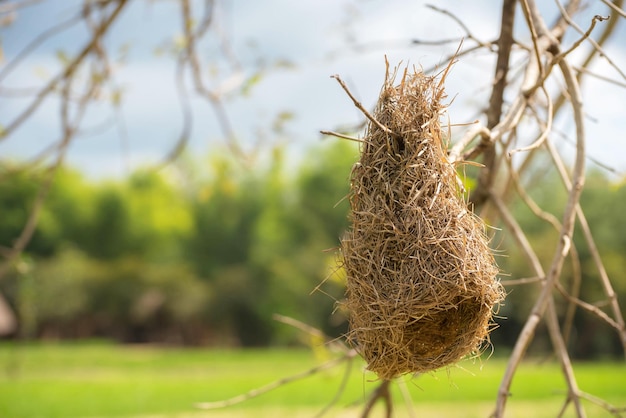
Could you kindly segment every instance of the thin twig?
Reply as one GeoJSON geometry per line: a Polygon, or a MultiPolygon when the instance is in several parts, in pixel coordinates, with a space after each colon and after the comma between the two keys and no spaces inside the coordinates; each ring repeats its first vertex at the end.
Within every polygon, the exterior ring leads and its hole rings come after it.
{"type": "Polygon", "coordinates": [[[385,405],[385,414],[386,418],[391,418],[392,415],[393,405],[389,388],[391,381],[387,380],[383,380],[380,384],[371,394],[366,405],[362,414],[361,413],[361,418],[368,418],[374,406],[378,400],[382,400],[385,405]]]}
{"type": "Polygon", "coordinates": [[[205,16],[197,31],[193,32],[194,21],[191,9],[191,4],[189,0],[180,0],[181,7],[183,28],[185,36],[186,46],[181,59],[190,67],[194,88],[197,94],[207,99],[212,108],[220,128],[226,139],[228,147],[232,153],[238,157],[238,161],[249,161],[249,157],[243,150],[239,144],[233,127],[220,95],[206,87],[202,76],[203,72],[201,67],[200,60],[197,53],[196,46],[198,39],[209,27],[213,13],[214,0],[207,0],[205,3],[205,16]]]}
{"type": "MultiPolygon", "coordinates": [[[[408,418],[418,418],[414,410],[414,407],[411,395],[407,386],[405,379],[396,379],[396,384],[397,384],[405,403],[407,408],[408,418]]],[[[417,374],[411,377],[414,378],[419,375],[417,374]]]]}
{"type": "Polygon", "coordinates": [[[323,409],[319,413],[315,415],[315,418],[320,418],[324,416],[333,406],[335,406],[345,391],[352,371],[353,361],[353,357],[347,358],[347,364],[340,384],[333,397],[323,409]]]}
{"type": "Polygon", "coordinates": [[[24,0],[20,1],[15,1],[11,3],[0,5],[0,14],[11,13],[16,11],[22,8],[27,7],[33,5],[42,1],[43,0],[24,0]]]}
{"type": "Polygon", "coordinates": [[[502,123],[502,110],[504,102],[504,92],[508,82],[507,77],[510,64],[510,56],[514,40],[513,36],[516,5],[516,0],[505,0],[502,5],[500,35],[498,41],[498,53],[494,76],[494,82],[489,101],[489,106],[486,112],[487,120],[486,128],[492,131],[490,141],[483,140],[475,151],[484,154],[482,163],[485,165],[485,169],[481,171],[478,180],[478,184],[471,198],[473,204],[479,206],[486,202],[496,174],[495,166],[496,154],[495,145],[499,138],[493,134],[494,128],[502,123]]]}
{"type": "Polygon", "coordinates": [[[339,83],[342,88],[348,95],[355,105],[366,117],[369,120],[380,129],[384,132],[395,137],[400,136],[389,129],[389,128],[383,125],[371,115],[371,113],[366,109],[363,106],[350,91],[345,83],[340,77],[339,75],[332,75],[331,78],[333,78],[339,83]]]}
{"type": "Polygon", "coordinates": [[[523,285],[525,284],[541,282],[545,280],[545,277],[541,276],[534,276],[536,277],[521,278],[519,279],[501,280],[502,285],[506,286],[510,286],[523,285]]]}
{"type": "Polygon", "coordinates": [[[43,205],[51,189],[56,173],[62,165],[68,148],[80,123],[84,116],[87,109],[87,103],[92,99],[96,88],[96,84],[92,83],[88,85],[87,91],[82,97],[78,105],[78,111],[73,121],[70,121],[69,111],[71,76],[63,84],[61,99],[61,111],[62,139],[59,144],[57,151],[57,155],[55,160],[47,172],[47,176],[41,184],[25,225],[6,256],[4,261],[0,266],[0,281],[6,275],[13,265],[16,260],[24,250],[30,241],[36,229],[43,205]]]}
{"type": "MultiPolygon", "coordinates": [[[[565,21],[573,28],[577,31],[583,36],[583,40],[587,39],[597,53],[606,60],[606,61],[613,69],[619,73],[622,78],[626,79],[626,74],[606,53],[602,47],[600,42],[597,42],[592,38],[585,36],[585,32],[573,21],[566,10],[563,7],[560,2],[561,1],[556,0],[556,3],[565,21]]],[[[594,16],[590,30],[593,30],[595,20],[604,20],[609,19],[599,16],[594,16]]],[[[585,62],[584,67],[586,67],[587,60],[585,62]]]]}
{"type": "Polygon", "coordinates": [[[20,62],[30,54],[40,45],[51,37],[67,29],[81,20],[83,16],[82,12],[42,32],[28,44],[10,61],[0,70],[0,82],[6,78],[20,62]]]}
{"type": "Polygon", "coordinates": [[[448,10],[438,7],[432,4],[427,4],[426,7],[437,12],[449,17],[453,20],[462,28],[466,35],[466,38],[472,40],[478,44],[479,46],[484,47],[490,48],[492,44],[491,42],[484,42],[480,40],[475,36],[473,34],[465,23],[458,17],[453,13],[448,10]]]}
{"type": "Polygon", "coordinates": [[[542,127],[541,133],[538,139],[529,145],[524,147],[519,148],[509,151],[508,156],[510,157],[514,154],[520,152],[529,151],[537,148],[541,146],[545,141],[548,137],[551,132],[552,127],[553,115],[553,111],[552,100],[550,96],[545,87],[542,84],[541,89],[544,93],[547,103],[547,124],[544,129],[542,127]]]}
{"type": "MultiPolygon", "coordinates": [[[[626,18],[626,12],[613,2],[608,0],[601,0],[602,2],[608,6],[622,17],[625,18],[626,18]]],[[[621,3],[621,2],[622,1],[618,2],[621,3]]]]}
{"type": "Polygon", "coordinates": [[[543,66],[541,61],[541,57],[542,49],[539,45],[539,37],[535,25],[535,21],[532,14],[528,0],[521,0],[522,8],[525,17],[527,22],[533,44],[532,52],[534,53],[534,58],[535,60],[534,65],[536,65],[538,70],[537,70],[540,75],[544,74],[543,73],[543,66]]]}
{"type": "Polygon", "coordinates": [[[594,72],[584,67],[580,66],[576,66],[572,67],[580,74],[586,74],[592,77],[623,88],[626,88],[626,82],[622,82],[602,75],[594,72]]]}
{"type": "Polygon", "coordinates": [[[571,295],[565,290],[561,284],[557,284],[556,288],[559,292],[562,295],[568,300],[585,310],[597,316],[618,331],[621,331],[620,326],[617,322],[608,316],[605,312],[601,310],[596,306],[583,301],[580,299],[571,295]]]}
{"type": "MultiPolygon", "coordinates": [[[[602,31],[596,42],[597,45],[602,46],[614,33],[617,26],[618,19],[610,19],[603,27],[602,31]]],[[[558,23],[564,28],[568,27],[569,16],[577,11],[579,1],[570,1],[564,9],[558,2],[557,4],[560,10],[565,10],[565,13],[561,13],[558,23]]],[[[580,68],[587,69],[595,57],[600,51],[596,48],[592,48],[587,54],[582,63],[577,69],[580,72],[577,74],[577,78],[581,83],[583,74],[580,70],[580,68]]],[[[555,115],[558,114],[567,99],[565,92],[562,92],[554,102],[555,115]]],[[[614,3],[617,7],[621,8],[623,4],[624,0],[615,0],[614,3]]]]}
{"type": "Polygon", "coordinates": [[[303,322],[290,317],[278,314],[273,314],[273,319],[279,322],[289,325],[306,333],[312,336],[319,338],[323,341],[328,339],[322,331],[303,322]]]}
{"type": "Polygon", "coordinates": [[[332,131],[325,130],[321,130],[320,133],[324,135],[333,136],[339,138],[348,140],[361,143],[365,143],[366,141],[362,139],[350,136],[336,132],[332,131]]]}
{"type": "Polygon", "coordinates": [[[604,17],[599,15],[595,15],[592,19],[590,26],[586,32],[582,34],[582,37],[577,40],[570,48],[562,52],[553,58],[554,61],[557,62],[564,58],[564,57],[568,55],[579,47],[585,40],[589,38],[595,26],[598,21],[604,21],[609,19],[609,17],[604,17]]]}
{"type": "Polygon", "coordinates": [[[65,68],[61,73],[48,82],[46,86],[41,89],[33,101],[12,121],[4,128],[0,134],[0,142],[5,139],[27,119],[41,104],[44,100],[58,85],[62,81],[71,77],[79,67],[84,60],[96,47],[100,38],[104,35],[115,21],[126,4],[128,0],[118,0],[117,5],[97,29],[90,40],[70,63],[65,68]]]}
{"type": "Polygon", "coordinates": [[[625,412],[626,414],[626,407],[617,407],[609,403],[602,399],[588,393],[584,392],[579,392],[579,396],[601,407],[610,413],[617,418],[623,418],[625,412]]]}
{"type": "Polygon", "coordinates": [[[287,377],[283,378],[261,387],[253,389],[243,394],[221,401],[207,402],[203,402],[195,404],[196,408],[208,410],[217,409],[226,407],[241,403],[267,393],[280,387],[316,374],[320,372],[334,367],[343,362],[351,359],[357,355],[356,350],[351,350],[342,356],[300,373],[287,377]]]}
{"type": "MultiPolygon", "coordinates": [[[[589,251],[600,276],[600,280],[606,296],[610,303],[615,320],[619,326],[619,334],[625,357],[626,355],[626,324],[622,315],[616,293],[612,286],[591,231],[582,207],[578,204],[576,208],[578,220],[589,251]]],[[[561,178],[568,190],[572,189],[572,183],[560,157],[552,144],[548,141],[548,149],[561,178]]]]}
{"type": "Polygon", "coordinates": [[[462,138],[453,146],[448,155],[449,161],[454,164],[462,160],[461,156],[463,151],[476,137],[476,136],[480,136],[482,141],[486,141],[491,142],[491,131],[481,124],[478,124],[466,132],[462,138]]]}
{"type": "Polygon", "coordinates": [[[573,367],[566,346],[563,336],[559,327],[558,318],[552,294],[548,301],[546,312],[546,321],[550,336],[555,352],[561,363],[561,368],[568,386],[568,396],[567,400],[573,402],[576,412],[578,418],[586,418],[586,413],[580,401],[580,391],[574,373],[573,367]]]}
{"type": "MultiPolygon", "coordinates": [[[[582,109],[582,100],[578,83],[566,58],[558,63],[571,96],[572,111],[576,128],[577,147],[573,175],[573,187],[570,188],[567,202],[561,222],[562,226],[559,239],[544,287],[539,295],[515,345],[498,393],[498,398],[494,415],[502,418],[514,372],[531,341],[541,317],[551,298],[551,292],[560,275],[564,260],[569,250],[575,221],[576,211],[584,180],[585,144],[584,115],[582,109]]],[[[533,19],[541,19],[538,15],[533,19]]]]}
{"type": "Polygon", "coordinates": [[[164,168],[175,160],[185,149],[191,135],[193,120],[191,106],[189,96],[184,81],[184,60],[180,59],[177,60],[176,79],[176,88],[182,114],[182,127],[178,139],[175,143],[174,147],[170,150],[158,167],[159,168],[164,168]]]}

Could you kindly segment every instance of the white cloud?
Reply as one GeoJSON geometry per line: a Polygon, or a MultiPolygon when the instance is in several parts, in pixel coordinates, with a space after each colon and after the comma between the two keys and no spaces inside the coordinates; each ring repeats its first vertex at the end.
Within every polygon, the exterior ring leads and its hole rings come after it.
{"type": "MultiPolygon", "coordinates": [[[[382,1],[356,2],[352,0],[304,2],[273,0],[265,2],[246,0],[225,3],[220,23],[244,65],[244,76],[250,76],[257,57],[284,58],[299,65],[295,70],[272,70],[265,73],[260,83],[253,88],[250,96],[227,102],[227,109],[243,144],[255,143],[258,128],[271,126],[272,118],[280,111],[293,111],[297,117],[290,125],[290,143],[296,146],[318,140],[318,131],[361,120],[361,115],[330,75],[338,72],[365,105],[373,106],[383,81],[385,53],[392,65],[400,61],[426,67],[439,63],[456,48],[456,44],[439,47],[386,45],[374,47],[369,42],[418,39],[431,40],[460,36],[465,33],[452,19],[425,7],[426,2],[382,1]],[[371,45],[369,49],[356,52],[345,47],[346,31],[355,37],[357,44],[371,45]],[[331,58],[327,57],[330,52],[339,52],[331,58]]],[[[114,48],[127,41],[132,41],[130,61],[116,72],[117,83],[125,87],[123,111],[129,136],[126,144],[115,129],[76,142],[69,155],[69,162],[95,176],[124,173],[119,167],[159,160],[173,145],[180,131],[182,119],[174,81],[173,60],[155,57],[150,48],[179,32],[179,17],[171,3],[136,4],[116,27],[110,43],[114,48]]],[[[589,123],[590,134],[589,153],[626,171],[626,163],[622,157],[626,147],[620,137],[624,124],[625,90],[591,79],[584,89],[589,114],[597,118],[599,123],[589,123]]],[[[485,102],[493,75],[493,54],[480,54],[461,58],[448,78],[447,88],[450,98],[457,96],[450,109],[452,123],[468,122],[476,117],[480,104],[485,102]]],[[[436,4],[460,17],[481,40],[495,40],[499,29],[500,1],[460,2],[448,0],[436,4]]],[[[2,155],[30,155],[42,146],[43,138],[56,139],[58,110],[51,104],[44,108],[17,137],[0,146],[2,155]]],[[[222,136],[211,108],[206,102],[194,100],[194,129],[190,144],[195,155],[207,152],[222,136]]],[[[625,46],[615,43],[610,46],[611,56],[626,69],[625,46]]],[[[90,123],[105,120],[108,116],[104,106],[90,116],[90,123]]],[[[208,61],[216,58],[214,45],[201,49],[208,61]]],[[[13,84],[28,83],[27,72],[16,73],[13,84]]],[[[8,114],[9,99],[0,99],[4,124],[8,114]]],[[[610,74],[610,69],[601,62],[593,69],[610,74]]],[[[41,54],[53,54],[55,50],[41,50],[41,54]]],[[[589,19],[580,15],[581,23],[589,19]]]]}

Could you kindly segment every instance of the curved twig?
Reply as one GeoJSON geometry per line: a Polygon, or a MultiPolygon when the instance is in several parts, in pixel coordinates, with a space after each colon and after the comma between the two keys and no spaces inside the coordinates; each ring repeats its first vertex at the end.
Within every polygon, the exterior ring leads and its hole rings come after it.
{"type": "MultiPolygon", "coordinates": [[[[619,334],[625,357],[626,355],[626,325],[619,304],[615,290],[614,290],[605,268],[585,215],[579,203],[576,207],[578,221],[592,258],[600,276],[600,280],[612,310],[616,322],[619,326],[619,334]]],[[[548,142],[548,149],[561,178],[568,190],[572,188],[572,183],[560,157],[550,142],[548,142]]]]}
{"type": "Polygon", "coordinates": [[[195,406],[200,409],[210,410],[222,408],[238,404],[254,398],[269,392],[285,385],[305,378],[316,374],[320,372],[334,367],[343,362],[351,359],[357,355],[356,350],[350,350],[348,353],[336,359],[331,360],[321,365],[312,368],[303,372],[287,377],[278,380],[261,387],[253,389],[248,392],[222,401],[206,402],[195,403],[195,406]]]}
{"type": "Polygon", "coordinates": [[[356,107],[375,125],[384,132],[394,137],[398,137],[398,134],[392,131],[387,127],[382,124],[376,119],[373,116],[356,98],[348,88],[344,81],[340,77],[340,76],[335,74],[330,77],[334,79],[339,83],[342,88],[348,95],[353,102],[356,107]]]}
{"type": "Polygon", "coordinates": [[[12,72],[17,67],[20,62],[30,54],[45,41],[51,37],[67,29],[73,25],[81,21],[83,17],[83,13],[82,12],[46,30],[41,33],[21,50],[17,55],[0,70],[0,82],[12,72]]]}
{"type": "Polygon", "coordinates": [[[361,418],[368,418],[374,406],[378,400],[382,400],[385,405],[385,414],[386,418],[391,418],[393,410],[393,405],[391,395],[389,388],[391,381],[387,380],[383,380],[380,384],[371,394],[365,406],[363,413],[361,414],[361,418]]]}
{"type": "Polygon", "coordinates": [[[78,54],[66,67],[61,73],[48,82],[46,86],[41,89],[37,95],[26,108],[5,127],[0,133],[0,142],[5,139],[26,120],[28,119],[50,93],[57,87],[59,83],[71,77],[90,53],[97,47],[99,40],[110,28],[113,22],[115,22],[119,14],[127,3],[127,0],[118,0],[116,6],[103,22],[96,29],[91,39],[82,49],[78,54]]]}

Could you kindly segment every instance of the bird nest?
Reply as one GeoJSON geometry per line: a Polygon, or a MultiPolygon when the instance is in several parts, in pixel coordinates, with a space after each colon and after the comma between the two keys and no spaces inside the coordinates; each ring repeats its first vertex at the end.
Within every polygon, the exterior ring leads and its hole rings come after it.
{"type": "Polygon", "coordinates": [[[440,116],[445,109],[441,102],[445,97],[443,82],[445,77],[428,76],[419,71],[411,73],[405,70],[400,83],[394,86],[396,75],[387,73],[379,99],[361,146],[360,160],[354,165],[351,175],[351,227],[341,241],[343,265],[347,275],[346,306],[350,314],[349,340],[368,363],[367,367],[384,380],[408,373],[427,372],[458,361],[466,355],[480,353],[492,324],[492,310],[505,296],[497,277],[498,269],[486,235],[484,223],[468,209],[455,168],[448,160],[440,126],[440,116]]]}

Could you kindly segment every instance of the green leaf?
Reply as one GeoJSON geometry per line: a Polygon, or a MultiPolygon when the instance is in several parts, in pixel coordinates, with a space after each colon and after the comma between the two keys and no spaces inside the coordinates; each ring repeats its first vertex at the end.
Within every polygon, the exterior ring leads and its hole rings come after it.
{"type": "Polygon", "coordinates": [[[252,88],[256,85],[261,81],[263,77],[263,73],[260,71],[254,74],[246,80],[244,82],[242,86],[241,91],[244,96],[248,96],[251,92],[252,88]]]}
{"type": "Polygon", "coordinates": [[[55,56],[56,54],[57,59],[64,65],[69,65],[70,61],[71,61],[70,58],[64,50],[57,50],[55,56]]]}

